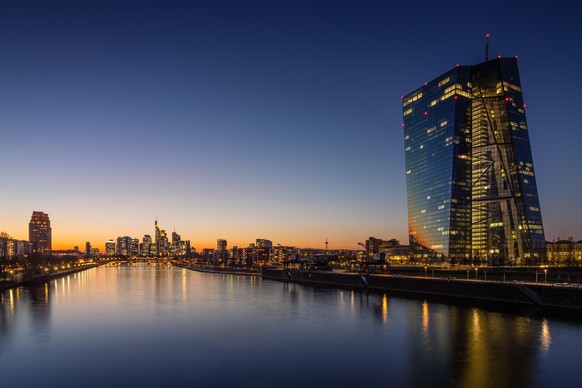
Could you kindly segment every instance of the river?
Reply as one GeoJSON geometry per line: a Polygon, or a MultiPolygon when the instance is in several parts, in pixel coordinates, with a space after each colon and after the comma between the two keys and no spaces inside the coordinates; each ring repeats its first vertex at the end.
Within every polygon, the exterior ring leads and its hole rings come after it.
{"type": "Polygon", "coordinates": [[[0,385],[6,387],[119,387],[182,386],[215,387],[294,387],[298,386],[369,387],[445,386],[450,387],[511,387],[582,386],[582,372],[578,370],[582,353],[582,320],[479,308],[355,291],[280,283],[254,277],[201,273],[178,268],[135,265],[99,267],[59,279],[39,287],[5,290],[0,295],[0,385]]]}

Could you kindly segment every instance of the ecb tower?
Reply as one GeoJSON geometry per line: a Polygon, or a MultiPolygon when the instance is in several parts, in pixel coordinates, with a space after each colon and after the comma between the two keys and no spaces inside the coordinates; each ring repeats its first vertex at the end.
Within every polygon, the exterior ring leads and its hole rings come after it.
{"type": "Polygon", "coordinates": [[[534,169],[517,62],[516,58],[497,58],[474,66],[457,66],[402,98],[409,229],[411,252],[416,260],[446,259],[458,263],[519,264],[537,263],[545,258],[545,240],[534,169]]]}

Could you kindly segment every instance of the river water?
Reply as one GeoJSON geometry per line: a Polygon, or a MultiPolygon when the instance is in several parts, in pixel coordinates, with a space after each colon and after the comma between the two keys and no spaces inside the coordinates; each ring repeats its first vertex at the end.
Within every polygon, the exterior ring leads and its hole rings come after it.
{"type": "Polygon", "coordinates": [[[178,268],[136,265],[97,268],[56,280],[37,288],[2,291],[0,302],[0,386],[5,387],[130,387],[168,386],[233,387],[357,387],[455,386],[460,387],[569,387],[582,386],[582,371],[578,370],[582,354],[582,320],[513,313],[363,292],[287,284],[250,277],[195,272],[178,268]]]}

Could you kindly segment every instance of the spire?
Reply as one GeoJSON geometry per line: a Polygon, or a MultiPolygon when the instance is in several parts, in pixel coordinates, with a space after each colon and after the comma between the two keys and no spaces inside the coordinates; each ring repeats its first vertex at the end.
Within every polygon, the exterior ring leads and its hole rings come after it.
{"type": "Polygon", "coordinates": [[[488,61],[489,51],[489,39],[490,35],[488,32],[485,37],[486,37],[485,54],[485,61],[488,61]]]}

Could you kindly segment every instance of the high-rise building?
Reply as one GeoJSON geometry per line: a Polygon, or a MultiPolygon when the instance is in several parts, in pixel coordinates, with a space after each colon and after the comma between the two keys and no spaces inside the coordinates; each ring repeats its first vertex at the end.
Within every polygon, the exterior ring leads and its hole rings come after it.
{"type": "Polygon", "coordinates": [[[168,253],[168,249],[169,245],[168,237],[166,234],[165,230],[160,230],[159,233],[159,237],[157,247],[157,251],[159,256],[164,256],[168,253]]]}
{"type": "Polygon", "coordinates": [[[52,246],[52,242],[50,222],[48,214],[40,211],[33,211],[33,213],[29,225],[29,240],[32,244],[32,253],[50,254],[52,246]]]}
{"type": "Polygon", "coordinates": [[[131,238],[129,246],[128,254],[132,256],[137,256],[139,253],[139,239],[135,238],[131,238]]]}
{"type": "Polygon", "coordinates": [[[176,231],[172,232],[172,244],[174,247],[178,247],[180,246],[181,236],[177,233],[175,232],[176,231]]]}
{"type": "Polygon", "coordinates": [[[217,239],[217,251],[226,251],[227,249],[227,240],[223,239],[217,239]]]}
{"type": "MultiPolygon", "coordinates": [[[[156,246],[156,252],[158,252],[160,251],[160,234],[161,232],[159,227],[158,226],[158,221],[156,216],[155,225],[155,234],[154,236],[155,240],[154,242],[156,246]]],[[[157,253],[156,254],[157,257],[157,253]]]]}
{"type": "Polygon", "coordinates": [[[91,256],[92,252],[92,249],[91,244],[88,240],[86,243],[86,245],[85,252],[86,256],[91,256]]]}
{"type": "Polygon", "coordinates": [[[516,58],[499,58],[472,66],[457,66],[402,98],[409,228],[412,254],[419,258],[443,257],[457,262],[524,263],[544,259],[545,241],[527,125],[517,62],[516,58]]]}
{"type": "Polygon", "coordinates": [[[114,256],[116,251],[116,246],[115,241],[110,239],[111,240],[106,241],[105,244],[105,254],[108,256],[114,256]]]}
{"type": "Polygon", "coordinates": [[[154,250],[155,248],[155,244],[152,244],[152,239],[150,235],[144,235],[143,237],[143,241],[140,245],[140,252],[141,256],[148,257],[152,256],[151,250],[152,252],[151,246],[154,245],[154,250]]]}
{"type": "Polygon", "coordinates": [[[116,253],[118,255],[126,256],[131,255],[131,250],[132,238],[128,236],[125,236],[117,238],[116,253]]]}
{"type": "Polygon", "coordinates": [[[272,241],[267,239],[256,239],[256,247],[259,248],[272,248],[272,241]]]}

